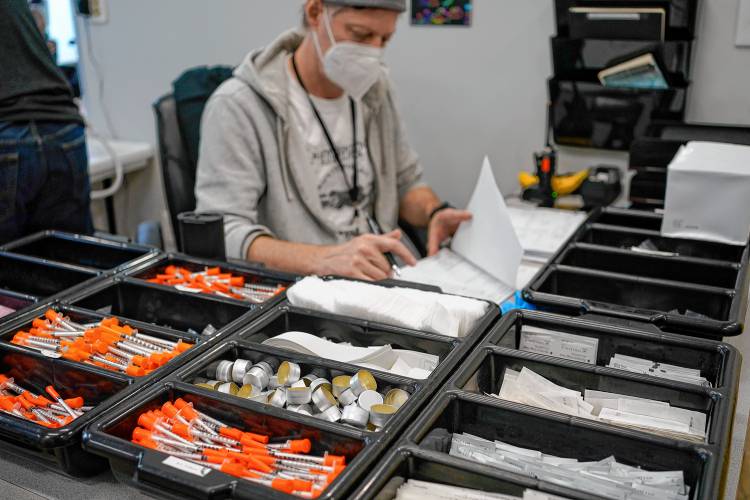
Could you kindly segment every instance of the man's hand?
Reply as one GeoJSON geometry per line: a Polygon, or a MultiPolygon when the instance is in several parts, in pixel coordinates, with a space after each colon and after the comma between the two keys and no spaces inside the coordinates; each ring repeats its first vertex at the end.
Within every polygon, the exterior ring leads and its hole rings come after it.
{"type": "Polygon", "coordinates": [[[374,281],[390,278],[392,271],[391,267],[383,253],[390,252],[406,264],[412,266],[416,264],[416,259],[400,241],[401,235],[401,230],[395,230],[383,235],[368,234],[357,237],[346,243],[325,248],[316,266],[316,275],[336,275],[374,281]]]}
{"type": "Polygon", "coordinates": [[[463,210],[459,210],[447,208],[436,213],[430,222],[428,228],[428,255],[431,256],[438,252],[442,243],[454,235],[461,223],[467,221],[471,220],[472,216],[470,212],[463,210]]]}

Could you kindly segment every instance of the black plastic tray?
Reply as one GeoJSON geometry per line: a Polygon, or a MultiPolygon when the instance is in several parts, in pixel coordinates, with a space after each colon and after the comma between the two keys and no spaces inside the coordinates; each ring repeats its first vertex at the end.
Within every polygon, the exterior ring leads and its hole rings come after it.
{"type": "Polygon", "coordinates": [[[83,396],[86,404],[96,404],[96,408],[63,427],[58,429],[50,429],[5,413],[0,412],[0,437],[4,442],[4,446],[11,446],[18,451],[42,461],[55,463],[67,473],[76,476],[87,476],[94,475],[106,469],[106,461],[84,452],[81,447],[81,434],[86,425],[109,408],[113,402],[126,396],[132,379],[116,374],[104,373],[100,370],[72,363],[62,359],[54,359],[10,345],[0,343],[0,372],[15,378],[20,385],[42,395],[46,386],[52,384],[63,397],[83,396]]]}
{"type": "Polygon", "coordinates": [[[15,310],[4,317],[0,317],[0,325],[23,313],[27,308],[37,302],[37,298],[4,290],[0,290],[0,305],[15,310]]]}
{"type": "Polygon", "coordinates": [[[42,231],[7,244],[2,249],[18,254],[26,255],[50,261],[74,265],[86,268],[104,271],[122,270],[154,258],[158,253],[156,249],[139,245],[118,242],[95,237],[79,235],[57,231],[42,231]]]}
{"type": "Polygon", "coordinates": [[[749,248],[702,241],[661,237],[660,230],[662,216],[654,213],[608,208],[592,212],[587,221],[556,254],[524,291],[524,298],[532,303],[558,311],[575,314],[594,314],[652,323],[664,331],[713,338],[737,335],[742,332],[748,297],[748,262],[750,255],[749,248]],[[646,253],[632,249],[647,240],[651,241],[658,251],[646,253]]]}
{"type": "Polygon", "coordinates": [[[99,276],[98,272],[72,265],[47,262],[36,258],[13,254],[6,252],[0,252],[0,289],[25,295],[38,299],[48,298],[80,289],[83,283],[90,284],[90,281],[99,276]]]}
{"type": "Polygon", "coordinates": [[[519,349],[521,328],[526,325],[598,339],[597,366],[604,367],[615,353],[700,370],[702,376],[710,382],[714,390],[724,393],[728,401],[737,390],[741,357],[738,351],[731,345],[710,340],[661,332],[650,325],[636,322],[627,325],[609,318],[583,319],[538,311],[514,310],[503,317],[491,330],[482,343],[512,349],[519,349]]]}
{"type": "MultiPolygon", "coordinates": [[[[587,389],[614,393],[668,402],[673,407],[701,412],[707,415],[706,445],[715,445],[717,453],[726,450],[730,434],[734,402],[726,399],[723,393],[699,386],[674,382],[608,368],[595,366],[553,357],[492,346],[486,346],[475,351],[471,357],[457,372],[450,382],[452,388],[479,394],[499,394],[506,368],[518,371],[525,367],[556,384],[581,393],[587,389]]],[[[547,410],[539,410],[544,414],[557,413],[547,410]]]]}
{"type": "Polygon", "coordinates": [[[53,461],[66,473],[78,476],[94,475],[106,469],[106,461],[83,451],[80,446],[82,429],[90,422],[120,400],[124,399],[144,389],[181,366],[188,363],[212,345],[211,339],[205,340],[189,334],[121,318],[124,322],[144,333],[174,341],[182,339],[196,345],[147,376],[136,378],[97,367],[63,359],[47,357],[35,350],[10,343],[16,332],[21,329],[28,330],[33,319],[42,316],[46,310],[52,308],[78,322],[92,322],[108,317],[95,312],[54,303],[42,305],[4,325],[0,333],[0,352],[4,356],[11,356],[24,362],[18,364],[20,380],[36,372],[32,368],[39,365],[39,380],[51,380],[47,383],[26,387],[41,393],[46,385],[54,380],[54,385],[65,398],[63,391],[88,391],[86,399],[101,402],[96,409],[88,413],[63,429],[51,430],[0,412],[0,438],[25,448],[33,457],[53,461]],[[89,380],[103,380],[113,387],[87,386],[89,380]],[[33,363],[30,368],[23,364],[33,363]]]}
{"type": "MultiPolygon", "coordinates": [[[[197,377],[207,377],[205,372],[208,365],[215,361],[243,359],[257,362],[270,356],[281,361],[289,361],[299,364],[303,376],[316,368],[325,370],[329,381],[336,375],[353,375],[362,368],[357,366],[297,353],[292,353],[284,350],[237,340],[223,342],[204,354],[189,365],[174,373],[175,378],[190,384],[197,377]]],[[[407,401],[379,432],[367,432],[375,437],[387,432],[391,435],[410,419],[431,394],[427,387],[428,380],[416,380],[372,369],[372,372],[378,384],[378,392],[383,393],[390,388],[400,388],[411,394],[407,401]]],[[[300,415],[304,421],[316,422],[317,418],[300,415]]],[[[268,405],[252,401],[248,401],[252,405],[263,407],[268,405]]],[[[201,392],[214,393],[206,389],[196,387],[201,392]]],[[[287,410],[281,410],[286,414],[294,413],[287,410]]],[[[337,423],[334,425],[345,426],[345,424],[337,423]]]]}
{"type": "MultiPolygon", "coordinates": [[[[124,274],[140,280],[147,280],[153,278],[164,270],[167,266],[174,265],[188,269],[194,272],[213,267],[220,267],[223,272],[230,272],[236,276],[241,276],[245,278],[246,283],[260,284],[274,286],[278,285],[289,286],[297,280],[297,276],[254,266],[250,263],[243,265],[236,263],[230,263],[193,257],[183,254],[164,254],[157,260],[130,269],[124,274]]],[[[249,303],[246,301],[238,301],[242,303],[249,303]]]]}
{"type": "Polygon", "coordinates": [[[313,454],[328,452],[347,456],[347,467],[323,493],[319,498],[324,499],[344,498],[344,493],[355,486],[358,479],[366,473],[383,450],[383,446],[365,433],[319,420],[311,421],[298,415],[219,393],[209,393],[184,383],[167,380],[129,400],[118,405],[90,426],[84,439],[84,449],[109,459],[114,475],[122,482],[160,497],[173,498],[222,499],[226,498],[247,499],[275,499],[294,498],[276,491],[214,470],[202,477],[184,472],[163,463],[167,456],[160,452],[143,448],[129,441],[139,413],[153,409],[164,402],[181,397],[194,404],[197,409],[240,429],[281,437],[308,437],[313,443],[313,454]]]}
{"type": "MultiPolygon", "coordinates": [[[[600,460],[613,455],[619,462],[655,471],[680,470],[684,472],[686,484],[691,488],[690,500],[711,500],[718,497],[722,457],[715,455],[710,447],[671,440],[613,427],[498,400],[487,396],[452,390],[441,395],[426,408],[419,419],[407,430],[404,443],[419,446],[432,430],[441,428],[453,433],[469,433],[485,439],[503,441],[512,445],[539,450],[545,453],[587,461],[600,460]]],[[[459,458],[466,466],[478,471],[484,471],[486,466],[459,458]]],[[[538,487],[541,491],[549,491],[542,482],[538,487]]],[[[437,450],[445,453],[449,450],[437,450]]]]}
{"type": "Polygon", "coordinates": [[[354,492],[348,498],[359,500],[393,500],[396,496],[396,489],[403,481],[416,480],[478,490],[498,494],[504,494],[521,497],[526,489],[542,490],[568,499],[592,500],[601,498],[528,477],[484,466],[477,466],[445,454],[421,449],[411,444],[392,449],[354,492]]]}
{"type": "MultiPolygon", "coordinates": [[[[666,7],[669,12],[666,29],[666,40],[692,40],[695,35],[696,22],[699,12],[699,0],[640,0],[637,6],[656,7],[666,7]]],[[[558,36],[569,36],[569,27],[568,8],[578,6],[584,7],[591,6],[607,6],[626,7],[631,6],[633,2],[629,0],[555,0],[557,30],[558,36]]]]}
{"type": "Polygon", "coordinates": [[[190,331],[200,334],[210,323],[221,335],[237,327],[260,311],[260,306],[206,295],[193,294],[129,278],[116,277],[89,288],[67,299],[66,303],[108,315],[112,315],[182,331],[190,331]]]}

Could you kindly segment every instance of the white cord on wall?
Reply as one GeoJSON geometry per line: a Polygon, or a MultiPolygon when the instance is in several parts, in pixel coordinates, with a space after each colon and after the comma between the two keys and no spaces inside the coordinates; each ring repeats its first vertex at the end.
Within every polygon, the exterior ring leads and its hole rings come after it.
{"type": "MultiPolygon", "coordinates": [[[[124,167],[120,158],[112,146],[109,140],[101,134],[89,123],[84,119],[89,136],[99,141],[107,152],[112,160],[114,165],[115,175],[114,181],[110,187],[100,190],[92,190],[91,195],[91,200],[96,200],[105,199],[114,195],[122,188],[124,177],[124,167]]],[[[83,23],[86,36],[86,50],[93,69],[97,79],[99,103],[110,137],[114,137],[114,128],[107,108],[104,99],[104,83],[98,61],[93,51],[89,20],[83,18],[83,23]]]]}

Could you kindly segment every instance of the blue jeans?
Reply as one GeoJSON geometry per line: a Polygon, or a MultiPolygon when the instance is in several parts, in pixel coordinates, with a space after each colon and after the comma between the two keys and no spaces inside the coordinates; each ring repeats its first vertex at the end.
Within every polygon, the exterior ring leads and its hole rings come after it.
{"type": "Polygon", "coordinates": [[[90,208],[90,184],[88,176],[88,159],[83,126],[75,123],[33,122],[19,123],[0,122],[0,243],[11,241],[27,234],[47,229],[54,229],[89,235],[93,230],[90,208]]]}

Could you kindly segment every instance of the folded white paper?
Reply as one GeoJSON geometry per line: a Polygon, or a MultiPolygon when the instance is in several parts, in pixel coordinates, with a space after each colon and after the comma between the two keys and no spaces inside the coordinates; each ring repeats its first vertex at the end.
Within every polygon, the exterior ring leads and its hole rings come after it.
{"type": "MultiPolygon", "coordinates": [[[[574,458],[559,457],[542,453],[537,450],[520,448],[498,441],[493,442],[467,434],[453,434],[450,455],[516,473],[521,474],[598,496],[623,500],[643,500],[647,498],[673,500],[687,500],[691,489],[685,484],[683,471],[650,471],[619,463],[611,456],[595,462],[580,462],[574,458]]],[[[524,499],[531,500],[554,497],[532,495],[524,499]]]]}
{"type": "Polygon", "coordinates": [[[630,427],[643,431],[696,442],[703,442],[705,438],[707,419],[705,413],[674,407],[666,402],[593,390],[586,390],[583,395],[577,391],[555,384],[525,367],[519,372],[506,368],[498,398],[583,418],[603,421],[615,425],[630,427]]]}
{"type": "Polygon", "coordinates": [[[490,305],[485,302],[462,297],[399,287],[390,288],[373,284],[344,280],[325,280],[312,276],[303,279],[288,289],[287,296],[292,305],[319,311],[353,317],[453,337],[463,337],[469,334],[477,323],[489,310],[490,305]]]}
{"type": "Polygon", "coordinates": [[[365,347],[358,347],[343,343],[336,343],[305,332],[287,332],[265,340],[263,344],[282,349],[373,369],[392,373],[414,379],[426,379],[439,363],[439,357],[430,354],[400,349],[392,349],[390,345],[365,347]]]}

